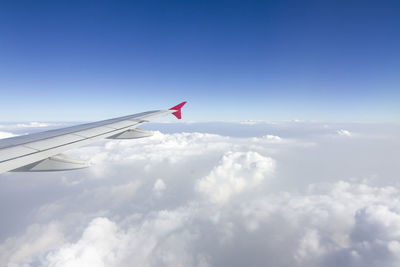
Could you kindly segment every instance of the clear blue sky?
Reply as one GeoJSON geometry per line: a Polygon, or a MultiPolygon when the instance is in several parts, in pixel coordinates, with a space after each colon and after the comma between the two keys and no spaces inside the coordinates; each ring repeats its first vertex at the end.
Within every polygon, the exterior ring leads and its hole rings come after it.
{"type": "Polygon", "coordinates": [[[294,119],[336,121],[400,121],[400,1],[230,1],[0,1],[0,121],[65,121],[94,120],[172,106],[184,100],[189,101],[184,113],[185,119],[202,121],[215,120],[287,120],[294,119]]]}

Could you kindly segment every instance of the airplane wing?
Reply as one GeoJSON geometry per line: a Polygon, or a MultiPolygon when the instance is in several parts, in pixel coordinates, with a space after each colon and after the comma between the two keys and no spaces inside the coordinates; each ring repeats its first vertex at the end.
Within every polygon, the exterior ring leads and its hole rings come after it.
{"type": "Polygon", "coordinates": [[[87,163],[83,161],[69,158],[61,153],[67,150],[85,145],[104,138],[113,139],[132,139],[151,136],[151,132],[139,129],[138,126],[153,119],[169,114],[173,114],[179,119],[181,119],[181,109],[186,102],[183,102],[170,109],[150,111],[122,117],[59,129],[22,136],[13,137],[0,140],[0,173],[11,171],[56,171],[77,169],[88,167],[87,163]]]}

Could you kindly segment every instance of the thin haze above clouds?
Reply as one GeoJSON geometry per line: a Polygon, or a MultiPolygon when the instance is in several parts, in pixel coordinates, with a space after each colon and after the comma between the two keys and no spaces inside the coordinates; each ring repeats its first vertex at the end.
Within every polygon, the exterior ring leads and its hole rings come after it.
{"type": "MultiPolygon", "coordinates": [[[[81,171],[50,173],[8,173],[0,175],[0,211],[2,215],[0,235],[0,264],[4,266],[278,266],[400,266],[400,227],[399,140],[400,126],[391,124],[333,124],[294,122],[269,123],[263,122],[245,122],[241,123],[221,123],[148,124],[147,129],[161,129],[153,137],[127,141],[103,141],[68,152],[72,156],[90,160],[92,167],[81,171]]],[[[3,137],[53,126],[33,123],[31,128],[20,125],[4,125],[1,129],[3,137]]]]}

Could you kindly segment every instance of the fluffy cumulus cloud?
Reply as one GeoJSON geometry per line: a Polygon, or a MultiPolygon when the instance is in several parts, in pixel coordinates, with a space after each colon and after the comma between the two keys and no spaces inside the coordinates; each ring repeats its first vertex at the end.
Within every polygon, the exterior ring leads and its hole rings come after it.
{"type": "Polygon", "coordinates": [[[29,266],[39,258],[40,259],[52,249],[55,249],[64,243],[64,237],[59,223],[52,222],[45,225],[35,224],[30,225],[26,230],[25,234],[19,237],[12,237],[5,240],[0,246],[0,260],[3,266],[29,266]]]}
{"type": "Polygon", "coordinates": [[[341,136],[352,137],[353,135],[350,131],[342,129],[338,130],[337,129],[337,134],[341,136]]]}
{"type": "MultiPolygon", "coordinates": [[[[103,217],[93,219],[89,224],[77,242],[73,243],[68,243],[59,248],[59,249],[48,254],[44,264],[51,266],[127,266],[131,265],[138,266],[150,266],[154,264],[154,260],[161,260],[167,263],[169,259],[163,259],[163,248],[167,254],[168,248],[163,243],[168,241],[170,235],[175,235],[174,232],[179,230],[187,220],[188,213],[177,211],[161,211],[150,215],[142,224],[134,225],[124,229],[115,222],[103,217]],[[161,257],[153,257],[156,251],[160,251],[161,257]]],[[[175,260],[183,265],[184,261],[180,258],[175,260]]],[[[180,255],[174,255],[176,258],[180,255]]]]}
{"type": "Polygon", "coordinates": [[[197,184],[197,190],[209,196],[212,201],[218,203],[226,203],[232,195],[252,188],[260,184],[265,179],[271,176],[274,169],[274,162],[271,158],[265,157],[256,152],[250,151],[245,153],[243,152],[230,152],[230,151],[223,155],[220,161],[207,176],[199,180],[197,184]]]}
{"type": "Polygon", "coordinates": [[[99,218],[94,219],[84,231],[80,240],[73,244],[66,244],[54,252],[47,255],[47,258],[49,266],[111,266],[116,264],[115,259],[122,256],[119,254],[123,253],[126,240],[123,232],[119,231],[117,225],[106,218],[99,217],[99,218]]]}
{"type": "Polygon", "coordinates": [[[18,135],[8,132],[6,132],[0,131],[0,139],[8,138],[13,137],[18,135]]]}
{"type": "Polygon", "coordinates": [[[30,127],[34,128],[39,127],[48,127],[53,125],[54,124],[39,122],[29,122],[31,123],[27,123],[17,124],[17,127],[30,128],[30,127]]]}
{"type": "MultiPolygon", "coordinates": [[[[361,125],[333,125],[310,123],[278,123],[254,122],[243,124],[226,124],[219,128],[212,124],[196,124],[176,125],[176,132],[165,133],[157,132],[150,138],[126,141],[103,141],[67,153],[71,156],[89,160],[93,166],[85,170],[55,173],[11,173],[0,175],[0,209],[2,213],[0,236],[0,266],[150,266],[369,266],[400,266],[400,215],[399,152],[398,127],[391,125],[384,129],[361,125]],[[344,128],[357,133],[357,138],[338,138],[331,130],[344,128]]],[[[167,132],[174,124],[157,125],[167,132]]]]}

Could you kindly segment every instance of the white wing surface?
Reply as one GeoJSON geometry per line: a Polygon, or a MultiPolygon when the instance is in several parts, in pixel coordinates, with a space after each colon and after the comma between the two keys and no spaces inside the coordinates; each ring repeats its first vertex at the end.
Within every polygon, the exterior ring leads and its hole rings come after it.
{"type": "Polygon", "coordinates": [[[136,128],[142,124],[156,118],[169,114],[174,114],[179,120],[181,117],[181,108],[187,102],[183,102],[178,105],[168,110],[162,110],[150,111],[122,117],[80,125],[17,137],[8,138],[0,140],[0,173],[11,171],[56,171],[77,169],[88,167],[87,162],[69,158],[61,153],[67,150],[85,145],[104,138],[115,139],[132,139],[150,136],[151,132],[136,128]]]}

